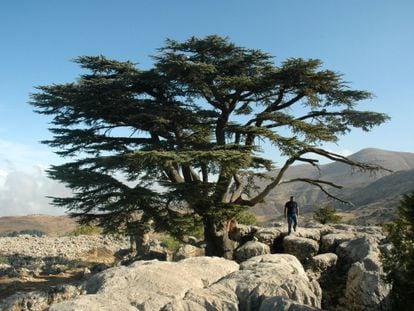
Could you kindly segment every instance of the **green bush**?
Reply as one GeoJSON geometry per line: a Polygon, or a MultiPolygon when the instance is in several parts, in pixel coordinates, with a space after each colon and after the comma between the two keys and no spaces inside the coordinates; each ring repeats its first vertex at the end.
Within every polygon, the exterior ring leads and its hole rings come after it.
{"type": "Polygon", "coordinates": [[[9,264],[9,261],[7,257],[3,256],[0,255],[0,264],[9,264]]]}
{"type": "Polygon", "coordinates": [[[171,236],[167,236],[161,240],[162,246],[163,244],[166,248],[172,252],[176,252],[180,247],[181,246],[181,242],[175,238],[171,236]]]}
{"type": "Polygon", "coordinates": [[[322,224],[331,223],[338,223],[341,221],[342,217],[336,214],[336,208],[330,205],[325,205],[327,206],[322,206],[314,208],[314,213],[313,217],[314,219],[322,224]]]}
{"type": "Polygon", "coordinates": [[[391,250],[382,249],[382,258],[386,279],[392,286],[391,293],[391,297],[393,306],[393,310],[412,310],[414,303],[414,191],[409,195],[405,195],[398,208],[398,219],[393,223],[389,223],[384,227],[388,233],[387,237],[392,246],[391,250]]]}
{"type": "Polygon", "coordinates": [[[243,210],[236,215],[236,219],[238,223],[246,225],[257,225],[257,223],[258,223],[255,215],[249,211],[247,210],[243,210]]]}

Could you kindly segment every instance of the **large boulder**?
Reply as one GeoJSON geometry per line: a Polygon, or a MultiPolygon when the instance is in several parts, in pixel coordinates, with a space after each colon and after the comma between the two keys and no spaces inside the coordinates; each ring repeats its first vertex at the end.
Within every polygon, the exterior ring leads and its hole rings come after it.
{"type": "Polygon", "coordinates": [[[338,232],[336,233],[330,233],[322,236],[321,239],[321,244],[320,246],[321,252],[332,252],[336,253],[336,247],[343,242],[352,240],[356,238],[357,236],[355,232],[338,232]]]}
{"type": "Polygon", "coordinates": [[[282,297],[293,300],[297,304],[320,308],[321,302],[321,290],[319,284],[315,281],[310,281],[307,276],[300,262],[294,256],[287,254],[270,254],[251,258],[240,265],[240,271],[234,272],[220,280],[218,283],[230,289],[236,293],[239,300],[240,310],[258,310],[261,304],[265,299],[273,297],[282,297]]]}
{"type": "Polygon", "coordinates": [[[106,270],[93,276],[86,284],[87,295],[53,306],[54,310],[81,310],[79,306],[94,305],[105,305],[109,300],[114,306],[112,310],[131,310],[128,306],[137,306],[141,310],[158,310],[175,299],[182,299],[191,288],[200,289],[206,287],[232,272],[238,270],[238,264],[232,261],[214,257],[194,257],[177,262],[138,261],[128,266],[117,267],[106,270]]]}
{"type": "Polygon", "coordinates": [[[297,237],[290,235],[283,238],[283,246],[284,252],[296,256],[300,262],[304,263],[310,260],[314,256],[318,253],[319,248],[319,244],[314,240],[306,238],[297,237]]]}
{"type": "Polygon", "coordinates": [[[367,256],[352,264],[348,272],[347,277],[345,295],[342,305],[344,305],[348,308],[356,311],[369,310],[390,310],[389,300],[390,286],[384,282],[384,276],[378,252],[369,252],[367,256]]]}
{"type": "Polygon", "coordinates": [[[319,242],[321,237],[321,228],[305,228],[299,227],[295,233],[295,236],[311,239],[315,241],[319,242]]]}
{"type": "Polygon", "coordinates": [[[238,262],[242,262],[249,259],[250,258],[261,255],[270,254],[270,247],[267,245],[263,243],[253,240],[255,241],[249,241],[238,248],[236,249],[234,254],[235,258],[238,262]]]}
{"type": "Polygon", "coordinates": [[[277,228],[259,228],[255,234],[254,235],[256,239],[260,242],[265,244],[272,248],[274,244],[274,241],[283,234],[281,230],[277,228]]]}
{"type": "Polygon", "coordinates": [[[346,263],[351,264],[358,261],[361,261],[371,253],[379,251],[375,240],[364,235],[363,237],[343,242],[337,246],[336,252],[343,262],[346,263]]]}
{"type": "Polygon", "coordinates": [[[332,253],[325,253],[314,256],[311,261],[311,265],[310,265],[313,272],[320,273],[322,274],[326,272],[330,269],[336,266],[338,260],[338,256],[336,254],[332,253]]]}
{"type": "Polygon", "coordinates": [[[173,258],[174,261],[178,261],[184,259],[194,257],[204,256],[205,252],[203,248],[201,248],[188,244],[184,244],[174,253],[173,258]]]}

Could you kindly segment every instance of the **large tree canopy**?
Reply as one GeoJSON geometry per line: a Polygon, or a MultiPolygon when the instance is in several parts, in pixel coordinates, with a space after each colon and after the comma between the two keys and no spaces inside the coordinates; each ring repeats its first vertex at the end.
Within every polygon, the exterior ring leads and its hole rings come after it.
{"type": "MultiPolygon", "coordinates": [[[[369,92],[351,89],[339,73],[323,69],[321,60],[292,58],[275,65],[273,57],[259,50],[240,47],[220,36],[209,36],[204,38],[191,38],[184,42],[168,40],[155,56],[153,68],[142,70],[132,63],[111,60],[101,56],[76,58],[76,62],[87,71],[76,82],[39,87],[31,102],[39,113],[53,116],[52,139],[44,142],[56,149],[58,154],[71,160],[63,165],[53,166],[49,172],[51,177],[65,183],[74,190],[74,196],[69,198],[55,198],[54,203],[65,207],[84,220],[98,218],[108,227],[117,226],[128,220],[134,212],[141,211],[146,219],[152,218],[159,225],[177,235],[184,234],[189,225],[203,224],[208,254],[222,255],[226,253],[226,221],[243,208],[263,201],[268,193],[280,183],[285,172],[294,162],[303,162],[318,166],[316,155],[339,161],[364,170],[377,170],[377,166],[357,162],[320,148],[325,142],[335,142],[354,127],[367,131],[389,119],[385,114],[355,110],[358,103],[372,97],[369,92]],[[264,189],[252,191],[249,177],[260,174],[273,168],[273,161],[260,148],[265,144],[273,145],[275,153],[285,156],[287,160],[281,167],[277,176],[270,179],[264,189]]],[[[299,179],[291,181],[307,182],[319,187],[329,196],[329,186],[340,187],[325,180],[299,179]]]]}

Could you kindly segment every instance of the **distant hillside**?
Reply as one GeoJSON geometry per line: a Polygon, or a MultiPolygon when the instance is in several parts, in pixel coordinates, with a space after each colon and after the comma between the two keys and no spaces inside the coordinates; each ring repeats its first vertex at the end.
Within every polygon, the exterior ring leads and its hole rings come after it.
{"type": "MultiPolygon", "coordinates": [[[[288,180],[296,177],[317,178],[335,183],[345,187],[339,190],[332,188],[328,190],[340,197],[353,203],[355,207],[351,209],[347,206],[335,203],[336,207],[347,212],[352,211],[356,218],[361,217],[367,220],[373,212],[377,212],[379,208],[384,212],[386,207],[387,212],[379,218],[373,216],[372,223],[388,218],[392,218],[395,208],[403,194],[414,190],[414,153],[389,151],[371,148],[367,148],[351,155],[350,158],[362,162],[380,165],[394,172],[380,171],[374,174],[359,172],[344,164],[335,162],[329,164],[321,165],[319,170],[309,165],[303,165],[291,166],[283,180],[288,180]]],[[[284,204],[290,195],[294,195],[305,213],[311,213],[313,208],[317,204],[323,204],[328,201],[327,196],[316,187],[303,183],[282,184],[270,194],[264,203],[255,207],[251,210],[262,219],[273,219],[282,213],[284,204]]],[[[258,180],[257,184],[262,187],[265,182],[258,180]]],[[[275,176],[277,171],[270,173],[275,176]]]]}
{"type": "Polygon", "coordinates": [[[65,234],[74,230],[76,226],[75,220],[67,216],[60,216],[38,215],[30,215],[26,216],[10,216],[0,217],[0,233],[5,232],[19,231],[26,230],[38,230],[43,232],[50,236],[60,236],[65,234]]]}

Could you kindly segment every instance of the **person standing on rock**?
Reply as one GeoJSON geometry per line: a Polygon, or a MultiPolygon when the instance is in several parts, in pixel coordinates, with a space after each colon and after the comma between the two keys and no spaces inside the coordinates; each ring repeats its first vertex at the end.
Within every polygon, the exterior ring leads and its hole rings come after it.
{"type": "Polygon", "coordinates": [[[292,195],[289,200],[290,201],[286,202],[284,210],[284,215],[287,220],[288,224],[288,235],[292,234],[291,233],[292,225],[293,223],[293,230],[296,231],[296,228],[298,224],[299,208],[297,202],[294,201],[294,197],[292,195]]]}

